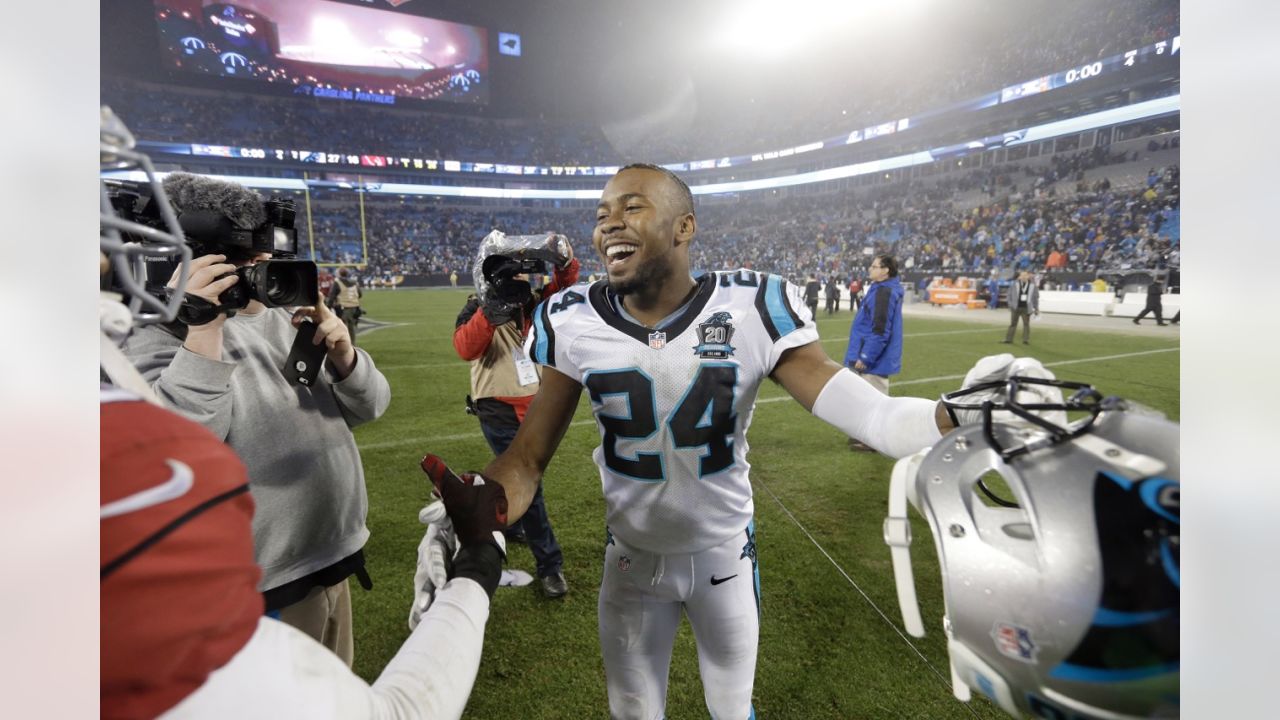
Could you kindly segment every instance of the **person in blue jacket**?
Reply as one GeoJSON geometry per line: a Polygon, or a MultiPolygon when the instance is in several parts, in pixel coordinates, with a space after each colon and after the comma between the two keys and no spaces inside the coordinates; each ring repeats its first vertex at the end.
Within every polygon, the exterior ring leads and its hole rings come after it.
{"type": "MultiPolygon", "coordinates": [[[[888,395],[889,376],[900,372],[902,353],[902,307],[904,292],[898,277],[898,262],[891,255],[877,255],[869,267],[869,284],[862,302],[853,321],[844,363],[849,368],[860,375],[883,394],[888,395]]],[[[851,439],[850,446],[859,450],[870,448],[851,439]]]]}

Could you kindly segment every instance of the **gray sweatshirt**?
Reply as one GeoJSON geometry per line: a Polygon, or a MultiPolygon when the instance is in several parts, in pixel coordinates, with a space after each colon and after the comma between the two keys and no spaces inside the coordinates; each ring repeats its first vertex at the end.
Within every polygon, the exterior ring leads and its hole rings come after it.
{"type": "Polygon", "coordinates": [[[351,375],[335,382],[328,360],[311,388],[287,381],[281,371],[296,333],[285,308],[271,308],[255,315],[236,314],[223,325],[223,361],[215,361],[181,347],[182,341],[163,328],[152,326],[138,330],[126,342],[123,350],[165,403],[223,438],[247,466],[255,509],[253,524],[255,559],[264,571],[260,591],[270,590],[331,565],[363,548],[369,534],[365,524],[367,499],[362,463],[350,428],[382,416],[390,400],[389,384],[365,351],[356,348],[357,360],[351,375]]]}

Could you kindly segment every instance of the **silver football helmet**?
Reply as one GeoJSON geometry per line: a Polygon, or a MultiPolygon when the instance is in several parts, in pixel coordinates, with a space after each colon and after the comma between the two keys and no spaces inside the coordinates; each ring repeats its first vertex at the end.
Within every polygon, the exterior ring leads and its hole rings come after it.
{"type": "Polygon", "coordinates": [[[134,324],[169,322],[175,318],[184,296],[182,292],[188,278],[192,253],[186,243],[176,215],[149,158],[136,150],[134,138],[123,122],[105,106],[101,108],[100,131],[100,170],[138,169],[145,175],[151,194],[149,206],[159,213],[150,223],[139,222],[134,212],[140,197],[129,188],[113,181],[100,181],[100,250],[109,260],[116,284],[128,298],[128,307],[134,324]],[[167,259],[178,261],[179,289],[163,299],[146,290],[146,261],[167,259]]]}
{"type": "MultiPolygon", "coordinates": [[[[909,554],[911,531],[906,509],[908,501],[924,516],[933,535],[943,580],[946,634],[955,696],[966,702],[975,688],[1012,715],[1051,718],[1122,718],[1177,717],[1179,694],[1179,519],[1180,469],[1178,424],[1077,383],[1015,377],[1005,382],[1004,400],[983,402],[982,422],[955,429],[931,448],[897,462],[892,473],[885,541],[891,548],[899,601],[907,631],[917,637],[924,635],[909,554]],[[1051,384],[1075,392],[1058,407],[1016,403],[1023,382],[1051,384]],[[1046,421],[1044,410],[1085,414],[1067,425],[1046,421]],[[1002,497],[987,485],[1003,482],[1012,498],[1002,497]]],[[[963,407],[971,388],[943,397],[944,403],[963,407]]]]}

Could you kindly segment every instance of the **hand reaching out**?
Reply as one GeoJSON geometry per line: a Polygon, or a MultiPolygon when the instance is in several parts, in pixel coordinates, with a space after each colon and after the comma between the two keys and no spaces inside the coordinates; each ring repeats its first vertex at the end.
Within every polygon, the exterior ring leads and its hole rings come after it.
{"type": "Polygon", "coordinates": [[[420,510],[419,521],[428,526],[419,546],[414,582],[415,596],[409,619],[409,629],[415,628],[432,603],[435,595],[453,577],[469,578],[479,583],[492,598],[501,573],[501,563],[505,556],[505,539],[502,532],[507,522],[507,501],[501,485],[478,474],[466,473],[461,477],[453,473],[438,456],[427,455],[420,465],[432,480],[438,500],[420,510]]]}

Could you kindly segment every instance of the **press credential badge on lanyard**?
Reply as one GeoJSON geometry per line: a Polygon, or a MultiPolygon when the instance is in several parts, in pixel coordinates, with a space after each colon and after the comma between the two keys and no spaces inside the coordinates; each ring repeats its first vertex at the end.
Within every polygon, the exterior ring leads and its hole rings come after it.
{"type": "Polygon", "coordinates": [[[539,379],[534,364],[525,354],[522,348],[516,347],[512,351],[518,381],[520,385],[525,386],[537,383],[539,379]]]}

